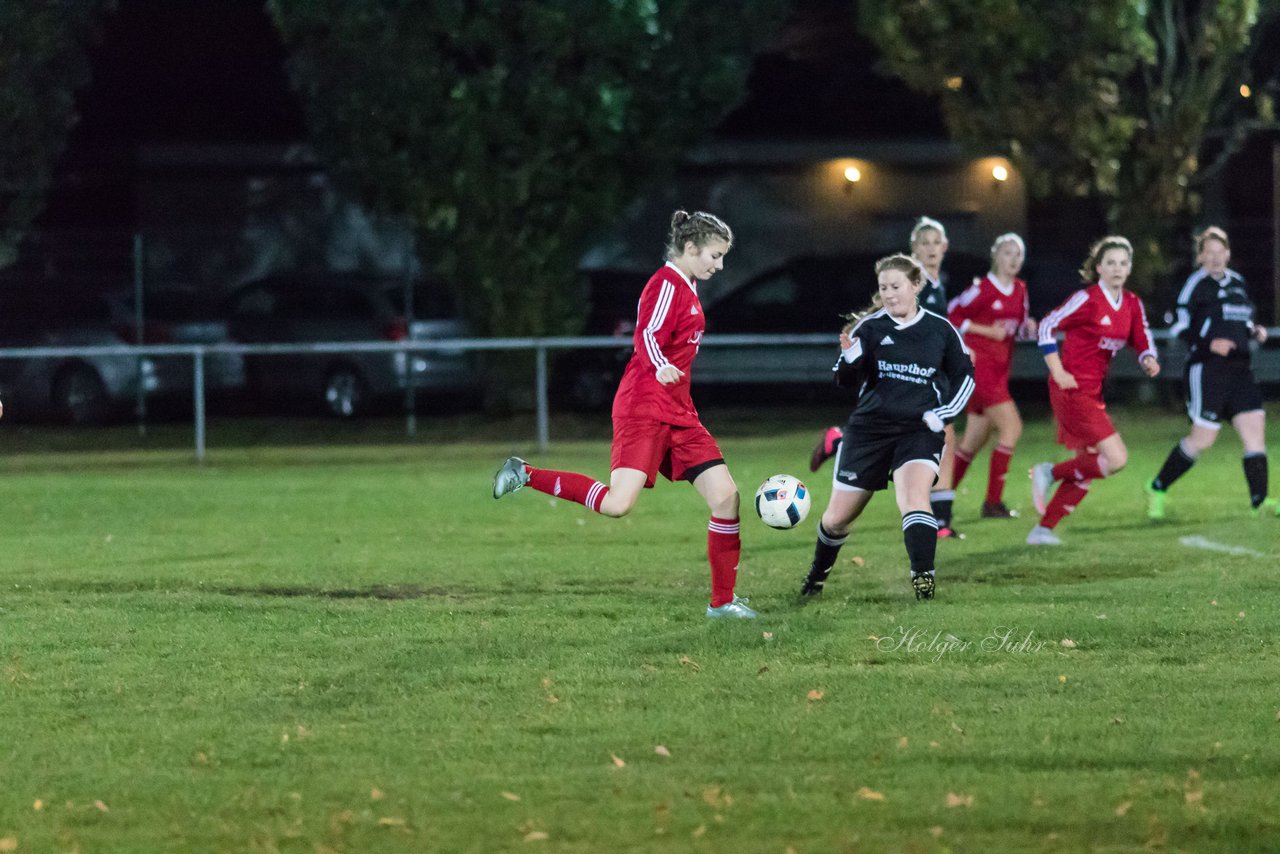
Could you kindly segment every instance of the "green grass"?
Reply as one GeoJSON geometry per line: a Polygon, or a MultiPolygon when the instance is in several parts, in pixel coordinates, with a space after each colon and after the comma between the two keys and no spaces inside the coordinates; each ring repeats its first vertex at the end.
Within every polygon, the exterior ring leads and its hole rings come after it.
{"type": "MultiPolygon", "coordinates": [[[[528,490],[495,504],[488,494],[491,471],[512,450],[544,465],[607,474],[607,426],[597,419],[557,420],[550,454],[532,455],[531,421],[426,420],[416,441],[404,442],[396,421],[338,430],[305,424],[214,424],[207,466],[191,465],[187,428],[163,424],[142,441],[130,427],[82,435],[6,422],[0,430],[0,851],[763,851],[1273,851],[1280,847],[1280,653],[1280,519],[1249,519],[1236,439],[1230,432],[1170,494],[1168,522],[1147,524],[1140,487],[1184,430],[1183,418],[1136,407],[1114,413],[1132,453],[1129,469],[1097,485],[1078,513],[1062,524],[1063,548],[1032,550],[1021,543],[1032,522],[1023,471],[1041,458],[1060,458],[1045,420],[1032,420],[1014,461],[1007,497],[1025,512],[1017,521],[976,519],[985,481],[985,455],[961,488],[956,521],[970,538],[939,544],[939,599],[916,604],[909,590],[898,516],[890,494],[878,496],[849,539],[823,600],[800,608],[792,598],[811,556],[814,524],[829,491],[829,468],[811,480],[816,510],[800,531],[776,532],[744,517],[740,589],[762,613],[758,622],[706,621],[705,509],[691,488],[662,483],[624,520],[610,520],[528,490]],[[1265,555],[1210,553],[1179,544],[1188,535],[1265,555]]],[[[811,442],[832,411],[705,411],[744,493],[779,470],[803,475],[811,442]]]]}

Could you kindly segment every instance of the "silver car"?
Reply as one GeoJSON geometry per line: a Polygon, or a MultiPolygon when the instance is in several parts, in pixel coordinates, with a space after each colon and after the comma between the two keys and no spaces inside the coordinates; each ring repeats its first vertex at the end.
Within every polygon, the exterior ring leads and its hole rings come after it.
{"type": "MultiPolygon", "coordinates": [[[[233,339],[246,343],[292,343],[442,340],[466,337],[467,327],[455,312],[450,295],[441,284],[417,283],[409,296],[403,278],[331,273],[290,273],[271,276],[242,285],[227,301],[225,312],[233,339]],[[412,296],[412,318],[405,298],[412,296]]],[[[273,402],[290,397],[344,419],[363,413],[373,401],[413,388],[427,392],[474,393],[479,385],[470,355],[460,350],[425,350],[417,353],[387,352],[316,353],[251,355],[246,364],[249,388],[260,400],[273,402]]]]}

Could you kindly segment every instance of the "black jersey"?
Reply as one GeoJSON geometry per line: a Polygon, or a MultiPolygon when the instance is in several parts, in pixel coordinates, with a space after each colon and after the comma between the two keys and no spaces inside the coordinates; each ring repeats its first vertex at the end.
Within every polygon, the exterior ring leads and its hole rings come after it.
{"type": "Polygon", "coordinates": [[[930,279],[927,273],[924,277],[924,285],[918,297],[920,307],[939,315],[945,319],[947,315],[948,300],[944,282],[946,274],[940,273],[939,280],[930,279]]]}
{"type": "Polygon", "coordinates": [[[879,429],[919,429],[925,412],[932,411],[943,422],[950,422],[962,412],[974,388],[972,361],[959,333],[944,317],[927,310],[919,310],[913,320],[900,324],[883,308],[861,320],[849,334],[854,343],[840,358],[834,368],[838,385],[860,387],[857,404],[849,420],[849,426],[879,429]]]}
{"type": "Polygon", "coordinates": [[[1236,345],[1226,360],[1247,362],[1250,357],[1249,343],[1254,331],[1254,306],[1250,301],[1244,279],[1233,270],[1227,270],[1222,279],[1215,279],[1202,268],[1188,278],[1178,297],[1177,319],[1169,331],[1189,344],[1188,363],[1199,363],[1207,360],[1224,358],[1211,353],[1208,346],[1215,337],[1229,339],[1236,345]]]}

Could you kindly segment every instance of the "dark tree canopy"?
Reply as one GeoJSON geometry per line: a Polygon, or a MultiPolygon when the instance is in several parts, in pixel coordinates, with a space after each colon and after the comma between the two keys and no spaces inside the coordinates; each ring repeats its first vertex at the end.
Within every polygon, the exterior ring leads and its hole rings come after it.
{"type": "Polygon", "coordinates": [[[1023,170],[1034,193],[1091,196],[1103,202],[1111,227],[1133,239],[1137,253],[1136,284],[1147,287],[1163,270],[1171,231],[1196,203],[1191,191],[1208,130],[1248,121],[1250,109],[1266,114],[1272,109],[1264,95],[1245,108],[1237,88],[1246,76],[1250,38],[1259,16],[1258,0],[1044,0],[1032,6],[1013,0],[865,0],[859,5],[861,25],[885,55],[888,67],[912,87],[941,96],[948,127],[957,139],[977,147],[1004,152],[1023,170]]]}
{"type": "Polygon", "coordinates": [[[87,46],[96,33],[102,13],[114,6],[114,0],[5,0],[0,3],[0,268],[12,262],[18,244],[43,206],[56,162],[76,121],[75,94],[90,78],[87,46]]]}
{"type": "MultiPolygon", "coordinates": [[[[452,279],[478,332],[505,336],[571,333],[579,329],[584,307],[574,269],[589,235],[613,218],[648,182],[670,170],[684,151],[740,100],[754,52],[781,14],[781,0],[746,0],[728,14],[713,14],[698,0],[603,0],[589,3],[542,0],[489,4],[458,0],[352,3],[335,0],[269,0],[290,55],[289,70],[303,101],[314,141],[338,178],[376,211],[407,215],[417,232],[421,257],[452,279]]],[[[655,223],[655,261],[666,225],[655,223]]]]}

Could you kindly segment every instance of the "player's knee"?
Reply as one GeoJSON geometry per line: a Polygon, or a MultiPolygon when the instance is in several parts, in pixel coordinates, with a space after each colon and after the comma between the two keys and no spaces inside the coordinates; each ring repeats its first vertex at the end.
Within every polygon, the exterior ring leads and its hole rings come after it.
{"type": "Polygon", "coordinates": [[[1105,461],[1106,475],[1113,475],[1125,467],[1128,461],[1127,450],[1124,448],[1101,455],[1105,461]]]}
{"type": "Polygon", "coordinates": [[[740,506],[740,496],[736,488],[723,493],[711,496],[708,501],[712,514],[719,518],[726,519],[733,519],[738,517],[740,506]]]}
{"type": "Polygon", "coordinates": [[[602,515],[618,518],[627,515],[635,505],[638,494],[634,494],[611,491],[602,499],[599,510],[602,515]]]}

